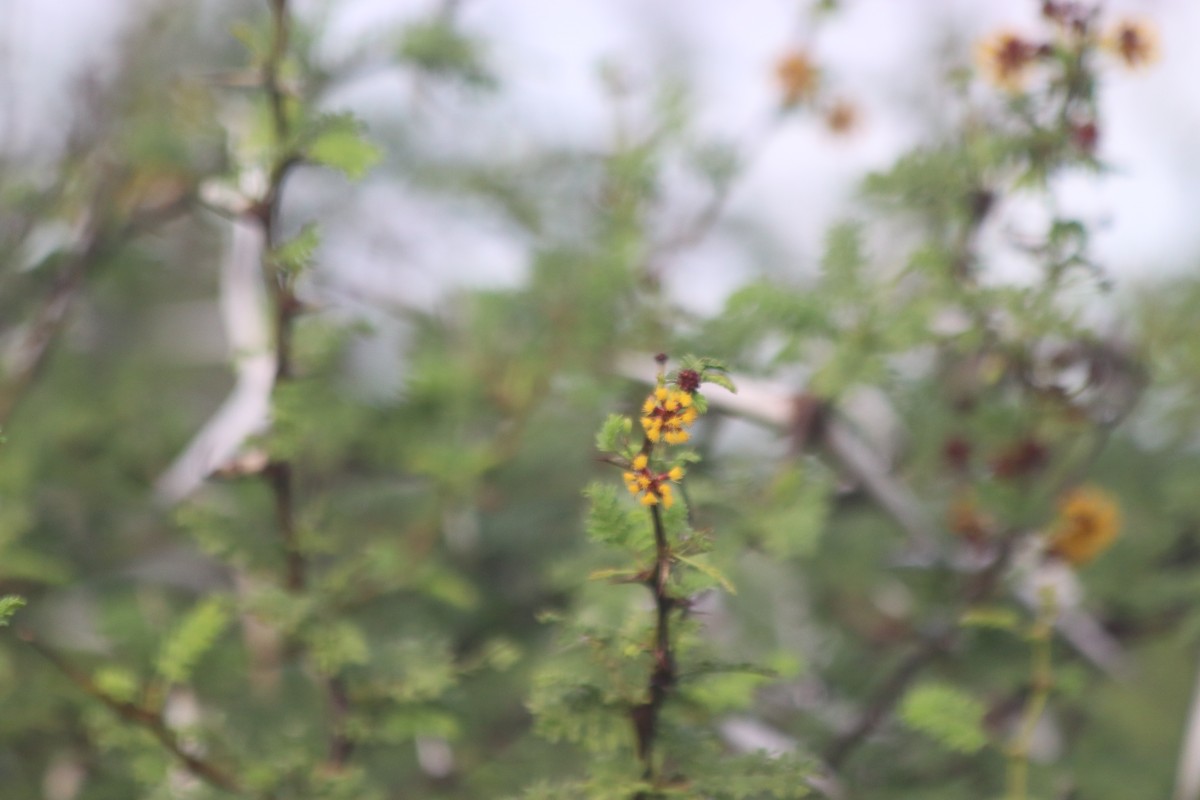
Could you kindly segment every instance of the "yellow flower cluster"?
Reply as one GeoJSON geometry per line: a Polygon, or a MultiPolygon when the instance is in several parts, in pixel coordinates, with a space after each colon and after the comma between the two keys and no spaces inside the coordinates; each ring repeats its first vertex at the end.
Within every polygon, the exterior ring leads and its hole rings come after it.
{"type": "Polygon", "coordinates": [[[655,506],[661,502],[664,508],[670,508],[673,503],[673,492],[669,482],[678,482],[684,475],[684,470],[678,465],[663,473],[654,473],[649,468],[649,458],[644,452],[636,456],[630,464],[631,470],[623,473],[626,486],[630,493],[637,497],[644,506],[655,506]]]}
{"type": "Polygon", "coordinates": [[[1077,566],[1091,561],[1109,547],[1119,532],[1121,523],[1119,506],[1111,496],[1098,488],[1084,487],[1073,490],[1060,501],[1058,517],[1049,542],[1049,552],[1077,566]]]}
{"type": "Polygon", "coordinates": [[[643,404],[641,423],[649,442],[657,443],[661,440],[669,444],[681,444],[688,441],[689,434],[686,428],[692,425],[698,416],[691,393],[676,389],[670,389],[659,385],[643,404]]]}

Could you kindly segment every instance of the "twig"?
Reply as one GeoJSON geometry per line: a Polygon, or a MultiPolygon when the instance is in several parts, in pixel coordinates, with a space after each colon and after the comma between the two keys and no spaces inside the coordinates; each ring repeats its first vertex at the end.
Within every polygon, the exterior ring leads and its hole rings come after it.
{"type": "Polygon", "coordinates": [[[1057,603],[1052,590],[1046,590],[1042,595],[1037,618],[1034,622],[1029,634],[1031,642],[1031,692],[1025,704],[1017,730],[1008,748],[1007,781],[1006,800],[1028,800],[1028,780],[1029,752],[1036,727],[1046,707],[1053,684],[1052,657],[1052,644],[1055,618],[1057,614],[1057,603]]]}
{"type": "MultiPolygon", "coordinates": [[[[294,323],[301,306],[295,294],[294,278],[271,261],[272,252],[278,244],[278,220],[283,186],[293,168],[301,163],[301,156],[290,149],[292,133],[287,114],[285,90],[280,81],[281,66],[288,52],[291,24],[287,0],[269,0],[272,22],[272,36],[269,54],[263,66],[263,83],[271,110],[276,153],[265,194],[253,211],[263,231],[263,267],[273,300],[276,375],[275,388],[293,379],[293,353],[294,323]]],[[[281,459],[270,464],[265,471],[274,499],[276,523],[285,557],[285,586],[291,593],[302,593],[307,587],[307,563],[301,548],[295,521],[295,482],[292,462],[281,459]]],[[[353,752],[353,743],[347,732],[347,720],[350,713],[350,699],[343,679],[335,675],[324,675],[322,680],[330,715],[327,752],[328,766],[337,769],[344,767],[353,752]]]]}
{"type": "Polygon", "coordinates": [[[231,793],[242,794],[243,790],[239,780],[226,769],[187,750],[174,730],[167,726],[160,712],[140,704],[116,698],[102,689],[86,674],[76,668],[52,650],[38,641],[32,632],[21,629],[18,636],[40,656],[51,664],[79,689],[89,696],[101,702],[123,720],[146,730],[194,776],[214,787],[231,793]]]}
{"type": "Polygon", "coordinates": [[[22,342],[15,349],[8,382],[0,391],[0,426],[5,425],[41,371],[55,342],[64,326],[70,309],[83,285],[85,276],[106,248],[106,241],[98,230],[93,230],[87,236],[82,248],[66,262],[60,270],[51,289],[27,326],[22,342]]]}
{"type": "MultiPolygon", "coordinates": [[[[278,243],[278,218],[283,184],[290,170],[299,160],[285,150],[290,134],[283,91],[279,83],[279,68],[288,48],[289,24],[286,0],[269,0],[272,14],[272,41],[269,56],[263,66],[263,83],[271,107],[275,145],[279,150],[264,196],[252,211],[263,233],[262,267],[266,275],[273,303],[276,386],[292,377],[292,353],[293,323],[297,305],[290,278],[271,262],[271,253],[278,243]]],[[[306,583],[306,564],[298,543],[294,520],[293,470],[289,461],[280,461],[270,464],[265,473],[274,497],[276,523],[286,559],[285,587],[294,592],[304,591],[306,583]]]]}
{"type": "Polygon", "coordinates": [[[87,276],[105,256],[122,243],[176,217],[190,206],[192,195],[190,191],[182,192],[165,205],[137,213],[115,228],[104,226],[99,220],[102,216],[98,210],[108,205],[105,183],[93,201],[92,223],[60,269],[50,290],[27,324],[22,341],[15,347],[4,386],[0,386],[0,427],[5,426],[43,369],[66,323],[77,298],[85,286],[87,276]]]}
{"type": "MultiPolygon", "coordinates": [[[[678,602],[668,592],[667,586],[670,575],[672,556],[659,507],[652,505],[651,510],[656,546],[655,562],[647,584],[654,596],[656,611],[656,630],[653,669],[648,682],[648,700],[632,709],[631,713],[637,739],[637,753],[644,766],[643,778],[648,781],[654,779],[653,751],[661,708],[669,691],[677,681],[677,670],[670,635],[670,614],[678,602]]],[[[641,800],[645,793],[638,793],[637,798],[641,800]]]]}
{"type": "MultiPolygon", "coordinates": [[[[950,627],[923,639],[908,657],[901,661],[889,676],[885,679],[854,723],[843,733],[830,742],[825,749],[824,758],[831,768],[838,769],[849,757],[886,719],[913,681],[942,654],[953,648],[961,636],[961,629],[950,627]]],[[[984,601],[993,594],[1008,568],[1013,553],[1013,537],[1009,536],[1003,538],[991,563],[963,586],[961,607],[965,609],[984,601]]]]}
{"type": "Polygon", "coordinates": [[[848,758],[876,729],[887,717],[915,678],[938,657],[949,649],[956,638],[954,630],[948,630],[922,640],[915,650],[908,655],[883,682],[852,726],[828,745],[823,754],[823,761],[836,772],[848,758]]]}

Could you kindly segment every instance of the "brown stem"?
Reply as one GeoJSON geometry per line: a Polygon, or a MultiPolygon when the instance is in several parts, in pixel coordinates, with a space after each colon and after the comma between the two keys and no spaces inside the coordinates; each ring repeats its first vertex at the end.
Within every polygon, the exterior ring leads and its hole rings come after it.
{"type": "MultiPolygon", "coordinates": [[[[280,81],[280,69],[288,51],[291,24],[287,0],[269,0],[272,19],[272,40],[269,54],[263,66],[263,83],[271,110],[276,153],[266,193],[253,211],[263,231],[265,248],[263,266],[273,303],[276,370],[275,387],[294,379],[293,351],[294,323],[300,309],[294,286],[294,278],[271,261],[272,252],[278,244],[278,219],[283,187],[292,169],[301,163],[301,157],[290,149],[291,129],[287,114],[285,90],[280,81]]],[[[285,559],[284,585],[290,592],[299,593],[306,590],[308,565],[300,545],[295,518],[295,481],[293,465],[289,460],[274,461],[265,472],[274,498],[276,523],[285,559]]],[[[346,722],[350,712],[350,699],[344,679],[336,675],[325,675],[321,679],[330,715],[326,764],[336,769],[344,767],[352,755],[353,743],[347,732],[346,722]]]]}
{"type": "MultiPolygon", "coordinates": [[[[97,222],[87,233],[80,244],[61,267],[50,290],[27,324],[24,336],[14,351],[15,355],[4,385],[0,387],[0,428],[5,426],[41,372],[68,320],[69,314],[85,284],[89,273],[115,248],[125,241],[176,217],[187,208],[192,199],[190,192],[184,192],[166,205],[138,213],[116,227],[103,226],[97,222]]],[[[102,192],[93,199],[93,214],[98,216],[101,209],[110,202],[102,192]]]]}
{"type": "Polygon", "coordinates": [[[347,733],[346,727],[351,708],[351,703],[345,680],[339,676],[327,677],[326,690],[329,707],[331,729],[328,746],[327,762],[330,766],[340,769],[348,763],[353,753],[354,743],[347,733]]]}
{"type": "MultiPolygon", "coordinates": [[[[670,636],[670,614],[678,602],[669,593],[667,588],[670,572],[672,556],[662,519],[660,506],[651,507],[656,546],[656,558],[647,585],[653,593],[656,607],[656,630],[653,668],[648,682],[647,701],[634,707],[631,712],[637,743],[637,754],[644,767],[643,776],[645,780],[654,780],[653,752],[661,709],[669,692],[677,682],[677,671],[670,636]]],[[[644,800],[646,793],[639,793],[634,800],[644,800]]]]}
{"type": "Polygon", "coordinates": [[[29,323],[23,340],[16,350],[16,356],[7,385],[0,389],[0,426],[6,424],[24,396],[41,371],[55,342],[66,323],[68,313],[84,283],[85,276],[96,261],[104,248],[104,243],[98,232],[89,238],[82,250],[62,267],[51,289],[29,323]]]}
{"type": "Polygon", "coordinates": [[[123,720],[146,730],[195,777],[218,789],[237,794],[243,793],[240,782],[234,775],[214,763],[186,750],[175,731],[166,725],[160,712],[140,704],[116,698],[101,689],[88,675],[76,668],[52,650],[38,641],[30,631],[22,630],[19,635],[36,653],[51,664],[79,689],[89,696],[101,702],[123,720]]]}
{"type": "Polygon", "coordinates": [[[931,663],[953,643],[956,638],[955,632],[947,632],[923,640],[906,658],[901,661],[875,692],[870,701],[851,727],[831,742],[824,751],[824,761],[831,768],[837,771],[844,762],[875,730],[886,718],[913,680],[931,663]]]}
{"type": "Polygon", "coordinates": [[[306,585],[306,565],[304,555],[300,548],[294,518],[293,485],[291,463],[286,461],[271,463],[265,473],[270,483],[274,499],[277,528],[282,541],[285,557],[285,587],[292,592],[302,592],[306,585]]]}
{"type": "MultiPolygon", "coordinates": [[[[824,761],[833,769],[838,769],[849,757],[884,721],[912,683],[928,666],[957,643],[961,635],[960,628],[952,627],[924,638],[908,656],[899,663],[880,685],[854,723],[844,732],[830,742],[823,752],[824,761]]],[[[993,562],[962,588],[962,608],[966,609],[985,600],[992,595],[1006,571],[1010,562],[1013,546],[1012,534],[1001,539],[993,562]]]]}
{"type": "MultiPolygon", "coordinates": [[[[271,252],[278,243],[277,221],[283,185],[292,166],[299,161],[284,151],[289,134],[282,89],[279,84],[279,67],[286,54],[289,30],[286,0],[270,0],[273,33],[270,53],[263,67],[263,81],[272,110],[276,146],[279,150],[265,195],[255,209],[255,217],[263,232],[265,246],[262,267],[271,291],[274,309],[274,342],[276,362],[276,386],[292,377],[292,339],[296,304],[289,278],[271,260],[271,252]]],[[[286,559],[285,584],[290,591],[301,592],[306,586],[306,564],[299,546],[294,518],[294,477],[290,461],[273,462],[265,473],[274,496],[276,523],[286,559]]]]}

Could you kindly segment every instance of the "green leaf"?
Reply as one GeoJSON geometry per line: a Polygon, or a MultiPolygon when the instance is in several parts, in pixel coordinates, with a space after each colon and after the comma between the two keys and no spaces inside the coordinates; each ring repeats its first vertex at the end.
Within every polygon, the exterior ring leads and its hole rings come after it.
{"type": "Polygon", "coordinates": [[[267,26],[263,25],[254,26],[247,22],[241,21],[233,24],[230,28],[230,32],[234,39],[242,44],[250,57],[251,64],[256,65],[263,63],[270,49],[271,32],[267,26]]]}
{"type": "Polygon", "coordinates": [[[960,626],[969,627],[990,628],[1003,630],[1014,631],[1020,626],[1020,617],[1015,609],[991,606],[982,606],[966,610],[960,618],[960,626]]]}
{"type": "Polygon", "coordinates": [[[610,580],[614,582],[623,583],[638,582],[639,571],[632,569],[622,569],[610,568],[608,569],[597,569],[589,573],[588,579],[593,581],[610,580]]]}
{"type": "Polygon", "coordinates": [[[703,797],[707,800],[796,800],[812,796],[807,779],[818,771],[809,757],[791,753],[785,753],[777,756],[760,751],[751,754],[729,757],[714,756],[700,759],[690,775],[693,793],[689,792],[686,797],[703,797]]]}
{"type": "Polygon", "coordinates": [[[614,487],[600,483],[594,483],[585,490],[585,494],[591,502],[585,524],[585,528],[589,538],[599,543],[625,547],[639,548],[648,542],[649,538],[648,526],[640,514],[635,519],[621,502],[617,491],[614,487]]]}
{"type": "Polygon", "coordinates": [[[852,222],[843,222],[834,226],[827,235],[825,252],[821,262],[822,278],[822,288],[840,299],[852,299],[861,292],[862,272],[866,259],[862,247],[862,232],[860,226],[852,222]]]}
{"type": "Polygon", "coordinates": [[[280,269],[293,274],[298,273],[311,265],[314,255],[320,244],[320,235],[319,230],[315,224],[309,223],[304,225],[299,233],[292,239],[276,247],[271,254],[271,259],[280,269]]]}
{"type": "Polygon", "coordinates": [[[632,420],[624,415],[616,414],[610,414],[603,424],[596,437],[597,448],[602,452],[619,454],[624,452],[624,446],[632,430],[632,420]]]}
{"type": "Polygon", "coordinates": [[[713,374],[705,371],[702,376],[702,383],[711,383],[726,389],[730,392],[736,394],[737,390],[732,380],[725,375],[720,373],[713,374]]]}
{"type": "Polygon", "coordinates": [[[12,616],[21,608],[26,605],[26,600],[21,597],[13,595],[7,595],[0,598],[0,627],[5,626],[9,624],[12,616]]]}
{"type": "Polygon", "coordinates": [[[320,671],[324,674],[330,675],[337,674],[346,666],[366,664],[369,656],[369,647],[366,639],[360,628],[350,622],[339,621],[315,626],[306,637],[310,646],[313,659],[320,671]]]}
{"type": "Polygon", "coordinates": [[[736,587],[722,572],[702,558],[691,558],[675,552],[673,555],[676,560],[689,566],[716,582],[726,591],[731,594],[737,595],[736,587]]]}
{"type": "Polygon", "coordinates": [[[496,671],[505,671],[512,667],[519,662],[522,652],[519,644],[507,638],[499,637],[486,643],[482,649],[481,655],[483,662],[496,671]]]}
{"type": "Polygon", "coordinates": [[[399,51],[401,58],[428,72],[449,77],[456,77],[471,85],[487,88],[494,84],[494,80],[482,63],[479,44],[461,33],[453,26],[439,19],[429,22],[422,22],[411,25],[404,32],[399,51]]]}
{"type": "Polygon", "coordinates": [[[698,360],[699,367],[699,371],[704,372],[713,371],[726,373],[730,370],[723,360],[710,357],[703,357],[698,360]]]}
{"type": "Polygon", "coordinates": [[[831,477],[816,463],[804,462],[779,473],[771,485],[767,503],[755,518],[755,527],[761,536],[765,549],[773,555],[786,558],[811,556],[818,548],[823,534],[829,525],[834,484],[831,477]]]}
{"type": "Polygon", "coordinates": [[[97,689],[106,697],[122,702],[133,702],[138,695],[140,690],[138,678],[133,672],[124,667],[110,664],[101,667],[93,674],[92,679],[97,689]]]}
{"type": "Polygon", "coordinates": [[[361,179],[369,169],[381,160],[382,152],[363,136],[363,124],[350,114],[340,114],[320,117],[315,126],[317,131],[309,143],[306,150],[308,159],[313,162],[337,169],[353,180],[361,179]]]}
{"type": "Polygon", "coordinates": [[[182,684],[188,681],[196,665],[206,652],[210,650],[230,620],[231,614],[227,601],[222,597],[214,597],[201,602],[188,613],[162,645],[157,662],[157,673],[169,683],[182,684]]]}
{"type": "Polygon", "coordinates": [[[959,753],[968,754],[977,752],[987,744],[987,737],[982,726],[985,710],[983,704],[973,697],[952,686],[926,683],[912,688],[905,697],[900,708],[900,716],[906,725],[929,736],[948,749],[959,753]]]}

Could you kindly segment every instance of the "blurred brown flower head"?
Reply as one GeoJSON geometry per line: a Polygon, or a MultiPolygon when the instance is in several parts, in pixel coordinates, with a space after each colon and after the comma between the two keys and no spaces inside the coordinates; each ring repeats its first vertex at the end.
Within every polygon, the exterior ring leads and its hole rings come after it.
{"type": "Polygon", "coordinates": [[[991,83],[1008,91],[1021,91],[1028,76],[1029,71],[1039,55],[1040,49],[1038,45],[1025,39],[1011,31],[998,31],[982,41],[978,46],[976,54],[977,61],[985,76],[991,83]]]}
{"type": "Polygon", "coordinates": [[[814,95],[819,81],[819,70],[811,58],[804,52],[795,50],[782,57],[776,64],[775,74],[782,92],[782,102],[785,107],[792,107],[814,95]]]}
{"type": "Polygon", "coordinates": [[[1148,23],[1142,20],[1127,18],[1118,21],[1105,36],[1103,42],[1105,48],[1117,55],[1128,68],[1137,69],[1151,65],[1159,59],[1159,45],[1157,31],[1148,23]]]}
{"type": "Polygon", "coordinates": [[[1090,562],[1110,546],[1118,534],[1121,524],[1119,504],[1106,492],[1094,487],[1081,487],[1073,490],[1063,497],[1059,504],[1058,515],[1050,534],[1048,552],[1077,566],[1090,562]]]}
{"type": "Polygon", "coordinates": [[[846,136],[856,132],[861,122],[861,115],[857,105],[844,98],[835,101],[825,110],[824,119],[826,126],[831,133],[840,136],[846,136]]]}
{"type": "Polygon", "coordinates": [[[1099,130],[1095,120],[1087,120],[1079,122],[1072,122],[1070,126],[1071,141],[1083,152],[1090,155],[1095,153],[1099,138],[1099,130]]]}

